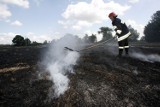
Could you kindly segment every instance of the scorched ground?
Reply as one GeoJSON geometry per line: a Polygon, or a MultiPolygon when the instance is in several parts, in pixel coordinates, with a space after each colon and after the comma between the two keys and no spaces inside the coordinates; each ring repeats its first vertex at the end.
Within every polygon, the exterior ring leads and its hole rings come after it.
{"type": "MultiPolygon", "coordinates": [[[[48,80],[45,75],[42,79],[37,76],[45,70],[44,66],[39,67],[43,54],[47,49],[47,47],[17,47],[19,48],[11,47],[1,47],[0,52],[0,107],[31,107],[35,106],[42,107],[89,107],[93,106],[110,107],[160,107],[160,62],[152,62],[142,61],[139,59],[129,57],[116,58],[115,55],[106,48],[102,47],[96,48],[96,49],[81,53],[81,56],[77,63],[78,63],[74,68],[74,74],[68,74],[70,81],[69,88],[64,94],[57,98],[50,99],[49,92],[54,85],[52,81],[48,80]]],[[[130,52],[140,52],[146,54],[156,54],[160,55],[160,49],[156,47],[152,48],[138,47],[132,47],[130,52]]]]}

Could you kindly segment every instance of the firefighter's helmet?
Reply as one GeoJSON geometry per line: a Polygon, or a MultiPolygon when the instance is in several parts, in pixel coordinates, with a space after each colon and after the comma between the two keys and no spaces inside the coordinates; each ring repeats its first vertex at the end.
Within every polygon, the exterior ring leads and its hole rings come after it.
{"type": "Polygon", "coordinates": [[[116,16],[118,15],[113,12],[112,12],[107,16],[110,17],[118,17],[116,16]]]}

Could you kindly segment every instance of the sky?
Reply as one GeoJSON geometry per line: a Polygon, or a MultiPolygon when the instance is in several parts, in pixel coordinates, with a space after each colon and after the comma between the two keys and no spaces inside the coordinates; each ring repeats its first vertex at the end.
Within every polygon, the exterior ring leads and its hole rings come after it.
{"type": "Polygon", "coordinates": [[[58,39],[62,37],[67,34],[71,34],[79,36],[81,38],[86,34],[92,35],[90,34],[97,34],[98,41],[102,38],[102,35],[98,35],[97,33],[100,27],[112,27],[111,22],[108,17],[109,12],[114,12],[119,15],[117,16],[121,19],[128,25],[130,25],[140,33],[140,37],[144,35],[143,32],[144,28],[148,22],[151,18],[151,17],[156,11],[160,10],[160,0],[0,0],[0,44],[11,44],[13,38],[17,35],[21,35],[25,38],[29,38],[31,41],[44,42],[45,40],[50,41],[54,39],[58,39]]]}

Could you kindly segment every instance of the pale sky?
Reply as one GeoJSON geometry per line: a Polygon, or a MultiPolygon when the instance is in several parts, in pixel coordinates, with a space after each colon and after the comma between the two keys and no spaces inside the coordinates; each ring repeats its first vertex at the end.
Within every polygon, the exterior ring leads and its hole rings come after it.
{"type": "MultiPolygon", "coordinates": [[[[46,40],[50,41],[53,39],[58,39],[68,33],[76,35],[83,37],[86,33],[90,34],[93,33],[97,33],[100,27],[105,26],[112,27],[111,22],[108,17],[107,17],[109,13],[113,11],[118,14],[119,18],[123,20],[127,25],[131,25],[134,28],[139,32],[142,37],[143,35],[144,26],[145,26],[151,18],[151,17],[156,11],[160,10],[160,0],[0,0],[0,44],[11,44],[12,40],[15,35],[19,34],[26,38],[28,38],[33,41],[42,42],[46,40]]],[[[101,35],[96,35],[99,40],[101,39],[101,35]]]]}

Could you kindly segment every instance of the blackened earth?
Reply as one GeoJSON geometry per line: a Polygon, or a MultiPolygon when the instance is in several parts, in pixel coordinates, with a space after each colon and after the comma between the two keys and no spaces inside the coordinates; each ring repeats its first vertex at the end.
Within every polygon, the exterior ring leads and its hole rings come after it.
{"type": "MultiPolygon", "coordinates": [[[[43,57],[43,53],[47,52],[47,47],[39,47],[1,47],[0,50],[0,107],[64,107],[160,107],[160,62],[152,62],[142,61],[138,59],[124,56],[120,58],[116,57],[117,48],[113,48],[101,47],[81,53],[81,57],[78,61],[76,66],[74,66],[74,74],[69,74],[70,83],[70,87],[64,94],[57,98],[50,99],[49,95],[53,82],[45,78],[38,78],[39,73],[41,73],[46,69],[42,67],[44,66],[38,67],[43,57]],[[111,49],[113,52],[112,54],[111,49]]],[[[130,53],[135,52],[140,52],[146,54],[156,54],[160,55],[160,49],[157,47],[151,47],[147,48],[139,46],[141,47],[131,47],[130,53]]]]}

